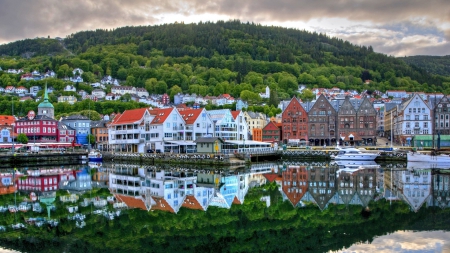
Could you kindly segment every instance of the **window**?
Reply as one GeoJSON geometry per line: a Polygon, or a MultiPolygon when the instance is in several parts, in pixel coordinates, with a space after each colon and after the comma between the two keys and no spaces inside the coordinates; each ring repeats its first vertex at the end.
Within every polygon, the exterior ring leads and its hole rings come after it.
{"type": "Polygon", "coordinates": [[[170,128],[170,123],[166,123],[166,128],[170,128]]]}
{"type": "Polygon", "coordinates": [[[415,120],[419,120],[419,115],[415,115],[415,120]]]}

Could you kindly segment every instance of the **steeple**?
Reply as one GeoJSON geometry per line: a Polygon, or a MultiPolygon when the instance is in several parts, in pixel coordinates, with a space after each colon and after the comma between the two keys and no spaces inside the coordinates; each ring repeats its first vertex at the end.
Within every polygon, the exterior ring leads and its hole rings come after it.
{"type": "Polygon", "coordinates": [[[53,119],[54,117],[54,106],[49,102],[47,88],[47,83],[45,84],[44,97],[44,101],[39,104],[38,107],[38,115],[44,115],[49,117],[53,119]]]}

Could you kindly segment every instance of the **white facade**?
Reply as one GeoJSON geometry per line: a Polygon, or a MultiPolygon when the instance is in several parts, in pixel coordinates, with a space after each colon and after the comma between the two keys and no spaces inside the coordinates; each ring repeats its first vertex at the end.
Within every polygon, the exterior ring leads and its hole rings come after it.
{"type": "Polygon", "coordinates": [[[411,138],[416,135],[427,135],[432,133],[431,116],[431,110],[426,102],[422,99],[420,95],[415,94],[414,96],[404,103],[398,106],[397,116],[394,120],[394,134],[400,137],[399,141],[403,144],[410,145],[411,138]]]}
{"type": "Polygon", "coordinates": [[[152,120],[152,116],[150,114],[147,109],[137,109],[135,110],[127,110],[122,114],[117,116],[110,125],[108,130],[109,138],[109,143],[114,150],[118,152],[136,152],[141,153],[145,152],[146,138],[146,134],[150,133],[150,124],[152,120]]]}
{"type": "Polygon", "coordinates": [[[219,137],[225,140],[238,140],[238,134],[237,125],[232,115],[230,110],[226,109],[221,109],[223,110],[213,110],[207,111],[212,120],[213,120],[215,129],[214,130],[214,135],[215,137],[219,137]]]}

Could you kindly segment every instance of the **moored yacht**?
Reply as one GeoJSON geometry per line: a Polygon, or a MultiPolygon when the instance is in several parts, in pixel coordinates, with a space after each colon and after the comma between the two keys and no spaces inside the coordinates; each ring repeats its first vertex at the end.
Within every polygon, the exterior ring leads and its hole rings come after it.
{"type": "Polygon", "coordinates": [[[353,160],[368,161],[372,161],[376,159],[379,155],[379,153],[367,152],[362,151],[362,150],[351,147],[347,147],[345,148],[339,148],[339,151],[337,155],[333,155],[332,154],[331,159],[338,160],[353,160]]]}

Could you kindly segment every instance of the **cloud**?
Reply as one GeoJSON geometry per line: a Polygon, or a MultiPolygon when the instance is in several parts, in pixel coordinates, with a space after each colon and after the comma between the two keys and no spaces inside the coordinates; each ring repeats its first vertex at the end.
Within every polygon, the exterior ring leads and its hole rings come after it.
{"type": "Polygon", "coordinates": [[[344,0],[329,1],[325,0],[245,0],[173,0],[169,1],[149,0],[81,0],[75,2],[54,0],[1,0],[0,5],[0,43],[35,37],[62,37],[82,30],[107,29],[132,25],[150,25],[183,21],[192,22],[236,19],[269,25],[287,26],[302,29],[313,30],[349,40],[355,44],[373,45],[376,51],[393,55],[429,54],[444,55],[449,52],[450,30],[450,6],[447,0],[380,0],[376,1],[344,0]]]}
{"type": "Polygon", "coordinates": [[[424,253],[431,252],[448,252],[450,248],[449,242],[450,238],[450,233],[442,231],[419,232],[405,231],[400,231],[391,234],[375,238],[370,244],[368,243],[355,244],[348,248],[337,252],[343,253],[350,252],[358,253],[359,252],[377,252],[381,253],[394,252],[407,252],[411,253],[416,252],[424,253]]]}

